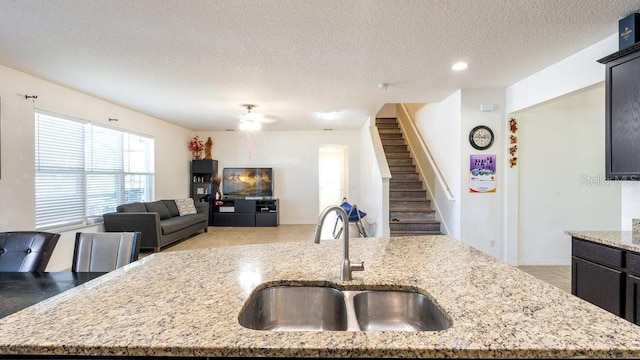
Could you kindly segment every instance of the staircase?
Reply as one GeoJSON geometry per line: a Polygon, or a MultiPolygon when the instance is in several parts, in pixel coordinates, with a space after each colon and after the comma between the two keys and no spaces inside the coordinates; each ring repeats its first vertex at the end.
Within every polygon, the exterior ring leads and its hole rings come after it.
{"type": "Polygon", "coordinates": [[[401,129],[396,118],[377,118],[376,123],[392,177],[390,181],[389,200],[390,220],[389,224],[391,236],[421,235],[428,234],[442,234],[440,230],[440,223],[435,217],[435,210],[432,210],[431,201],[427,195],[415,164],[407,146],[401,129]]]}

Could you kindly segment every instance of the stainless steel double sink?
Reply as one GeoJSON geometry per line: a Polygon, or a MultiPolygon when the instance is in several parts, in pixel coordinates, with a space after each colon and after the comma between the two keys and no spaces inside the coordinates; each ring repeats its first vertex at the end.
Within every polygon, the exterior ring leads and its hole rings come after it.
{"type": "Polygon", "coordinates": [[[442,310],[425,295],[413,291],[379,290],[346,291],[327,286],[287,286],[277,285],[254,291],[245,304],[238,318],[240,324],[247,328],[259,330],[282,331],[434,331],[445,330],[451,326],[451,322],[442,310]]]}

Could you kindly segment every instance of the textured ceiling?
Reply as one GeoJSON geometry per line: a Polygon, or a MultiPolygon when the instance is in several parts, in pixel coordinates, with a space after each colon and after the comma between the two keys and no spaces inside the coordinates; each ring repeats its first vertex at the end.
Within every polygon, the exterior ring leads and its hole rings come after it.
{"type": "Polygon", "coordinates": [[[265,114],[271,122],[264,127],[268,130],[350,129],[359,127],[369,114],[375,114],[385,102],[438,102],[458,88],[507,86],[617,32],[617,21],[631,12],[640,10],[640,0],[426,0],[422,1],[384,0],[252,0],[248,1],[122,0],[95,1],[77,0],[0,0],[0,64],[49,80],[194,130],[236,129],[245,103],[257,104],[255,111],[265,114]],[[458,60],[469,62],[469,69],[454,74],[449,67],[458,60]],[[333,113],[322,121],[315,113],[333,113]],[[376,85],[383,82],[390,84],[386,91],[376,85]]]}

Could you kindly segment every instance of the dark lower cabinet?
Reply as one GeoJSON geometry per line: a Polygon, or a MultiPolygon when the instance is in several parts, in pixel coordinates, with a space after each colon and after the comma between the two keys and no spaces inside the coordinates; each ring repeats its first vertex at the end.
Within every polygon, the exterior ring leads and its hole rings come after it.
{"type": "Polygon", "coordinates": [[[631,322],[640,325],[640,254],[632,252],[627,252],[626,261],[627,276],[626,283],[626,305],[625,318],[631,322]]]}
{"type": "Polygon", "coordinates": [[[623,293],[625,277],[622,271],[609,268],[574,256],[572,259],[572,293],[577,296],[587,301],[619,316],[624,316],[624,306],[623,293]]]}
{"type": "Polygon", "coordinates": [[[213,210],[213,226],[261,227],[277,227],[279,222],[278,203],[278,199],[258,200],[236,199],[223,199],[225,200],[216,201],[213,210]]]}
{"type": "Polygon", "coordinates": [[[612,313],[624,318],[631,322],[640,325],[640,253],[595,243],[574,237],[572,241],[572,294],[577,296],[612,313]]]}
{"type": "Polygon", "coordinates": [[[629,321],[634,323],[640,325],[640,278],[632,275],[627,275],[626,286],[626,312],[625,318],[629,321]]]}

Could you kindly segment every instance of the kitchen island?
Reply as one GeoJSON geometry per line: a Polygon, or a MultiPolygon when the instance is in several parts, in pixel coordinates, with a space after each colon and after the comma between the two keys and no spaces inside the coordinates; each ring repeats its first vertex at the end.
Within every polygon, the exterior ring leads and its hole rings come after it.
{"type": "Polygon", "coordinates": [[[471,358],[640,357],[640,328],[622,319],[559,289],[446,236],[422,236],[418,237],[351,239],[351,259],[365,261],[365,271],[354,273],[354,281],[341,282],[338,277],[342,255],[342,241],[329,239],[316,246],[309,241],[157,253],[0,320],[0,354],[76,355],[220,357],[224,356],[309,357],[448,357],[471,358]],[[302,283],[331,285],[344,290],[358,290],[368,288],[417,291],[433,299],[445,312],[453,325],[447,330],[414,332],[314,331],[287,332],[252,330],[238,324],[238,315],[253,289],[271,284],[302,283]]]}

